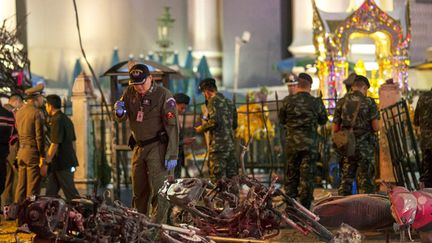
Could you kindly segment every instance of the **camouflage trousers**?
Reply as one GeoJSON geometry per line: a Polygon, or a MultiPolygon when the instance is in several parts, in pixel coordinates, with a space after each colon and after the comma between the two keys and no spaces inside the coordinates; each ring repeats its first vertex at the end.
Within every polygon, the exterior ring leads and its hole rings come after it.
{"type": "Polygon", "coordinates": [[[357,186],[359,194],[370,193],[374,193],[375,191],[374,181],[375,177],[374,158],[374,144],[367,139],[356,143],[356,148],[354,156],[344,157],[342,161],[342,173],[341,184],[338,190],[338,194],[344,196],[352,194],[352,186],[354,179],[357,179],[357,186]]]}
{"type": "Polygon", "coordinates": [[[301,204],[305,207],[309,209],[313,200],[314,181],[314,177],[316,168],[315,153],[312,151],[299,151],[287,149],[287,153],[286,176],[285,188],[287,195],[295,199],[299,198],[298,199],[301,204]]]}
{"type": "Polygon", "coordinates": [[[422,167],[420,171],[421,171],[420,181],[423,182],[425,187],[428,188],[432,188],[432,149],[422,149],[422,167]]]}
{"type": "Polygon", "coordinates": [[[225,151],[209,152],[209,166],[210,178],[213,183],[220,179],[224,177],[231,178],[234,176],[238,175],[238,164],[237,160],[235,156],[235,151],[232,149],[225,151]]]}

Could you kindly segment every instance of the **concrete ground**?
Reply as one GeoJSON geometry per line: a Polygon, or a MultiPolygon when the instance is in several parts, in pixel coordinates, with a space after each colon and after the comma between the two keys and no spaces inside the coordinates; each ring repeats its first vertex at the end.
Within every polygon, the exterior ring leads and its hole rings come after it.
{"type": "MultiPolygon", "coordinates": [[[[287,226],[283,226],[279,235],[269,240],[263,241],[246,241],[234,241],[226,239],[222,240],[218,239],[217,242],[281,242],[279,243],[288,242],[320,242],[318,238],[312,234],[305,236],[301,233],[293,229],[288,228],[287,226]]],[[[32,242],[33,234],[27,234],[23,233],[15,234],[16,229],[16,225],[15,221],[4,221],[3,218],[0,222],[0,243],[5,242],[32,242]]],[[[361,232],[364,237],[363,242],[386,242],[387,236],[389,240],[388,242],[400,242],[399,235],[390,230],[388,236],[383,232],[361,232]]],[[[124,188],[121,193],[121,198],[124,203],[128,205],[130,204],[131,193],[130,189],[124,188]]],[[[316,199],[329,196],[333,192],[326,190],[320,189],[316,189],[314,195],[316,199]]],[[[420,242],[417,236],[413,235],[415,242],[420,242]]],[[[408,241],[408,235],[405,239],[408,241]]]]}
{"type": "MultiPolygon", "coordinates": [[[[15,234],[16,229],[15,225],[15,221],[3,221],[3,219],[0,223],[0,242],[14,242],[18,243],[31,242],[34,237],[34,234],[27,234],[23,233],[15,234]]],[[[316,236],[312,235],[304,236],[303,234],[297,231],[292,229],[285,228],[281,230],[279,235],[269,240],[263,241],[246,241],[234,241],[237,242],[272,242],[276,243],[301,242],[320,242],[316,236]]],[[[371,243],[378,242],[386,242],[386,237],[387,237],[384,233],[376,232],[367,232],[362,234],[365,236],[362,242],[367,242],[371,243]]],[[[392,233],[388,236],[389,238],[389,242],[400,242],[398,234],[392,233]]],[[[218,242],[235,242],[227,239],[225,240],[215,240],[218,242]]],[[[417,237],[416,237],[414,242],[420,242],[417,237]]],[[[408,238],[405,239],[408,241],[408,238]]]]}

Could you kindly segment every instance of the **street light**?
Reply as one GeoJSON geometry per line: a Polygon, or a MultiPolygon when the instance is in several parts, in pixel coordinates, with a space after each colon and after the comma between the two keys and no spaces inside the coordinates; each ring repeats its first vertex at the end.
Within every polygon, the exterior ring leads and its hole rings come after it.
{"type": "Polygon", "coordinates": [[[251,36],[250,32],[246,31],[244,31],[241,38],[237,36],[235,38],[235,54],[234,69],[233,92],[235,93],[237,92],[238,86],[239,65],[240,57],[240,50],[241,46],[248,43],[250,40],[251,36]]]}
{"type": "Polygon", "coordinates": [[[169,11],[171,7],[164,7],[164,11],[161,17],[158,18],[158,38],[157,43],[161,49],[162,50],[157,52],[157,54],[162,56],[162,62],[166,62],[167,57],[171,55],[173,52],[168,50],[169,48],[173,43],[170,39],[170,35],[169,34],[172,27],[172,23],[176,20],[171,17],[171,16],[169,11]]]}

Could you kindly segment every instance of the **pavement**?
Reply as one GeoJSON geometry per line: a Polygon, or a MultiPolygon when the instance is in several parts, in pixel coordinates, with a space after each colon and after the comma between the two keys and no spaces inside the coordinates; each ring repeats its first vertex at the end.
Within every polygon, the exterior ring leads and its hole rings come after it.
{"type": "MultiPolygon", "coordinates": [[[[240,242],[273,243],[312,242],[321,242],[318,238],[311,234],[306,236],[299,232],[295,230],[287,228],[283,228],[277,237],[267,240],[257,241],[249,240],[244,240],[222,239],[213,238],[217,242],[240,242]]],[[[16,225],[15,221],[3,221],[3,219],[0,223],[0,242],[10,243],[14,242],[18,243],[33,242],[35,235],[31,234],[21,233],[15,234],[16,229],[16,225]]],[[[362,242],[374,243],[375,242],[387,242],[386,239],[387,237],[385,233],[381,232],[362,232],[364,238],[362,242]]],[[[389,233],[389,242],[400,242],[399,234],[394,233],[389,233]]],[[[417,238],[413,238],[416,240],[412,242],[420,242],[417,238]]],[[[405,239],[408,241],[408,238],[405,239]]]]}
{"type": "MultiPolygon", "coordinates": [[[[286,226],[282,226],[280,233],[275,237],[271,239],[263,241],[232,239],[213,239],[217,242],[254,242],[258,243],[265,242],[276,242],[280,243],[291,242],[321,242],[315,235],[311,234],[306,236],[299,232],[286,226]]],[[[33,242],[34,234],[20,233],[16,234],[16,221],[4,221],[2,216],[0,218],[0,243],[5,242],[33,242]]],[[[388,233],[384,232],[361,232],[364,237],[363,242],[401,242],[398,234],[393,232],[393,230],[389,230],[388,233]]],[[[328,197],[336,192],[332,190],[316,189],[314,193],[314,196],[317,201],[323,198],[328,197]]],[[[121,191],[121,199],[125,205],[130,206],[131,202],[131,188],[123,188],[121,191]]],[[[415,242],[420,242],[417,236],[413,235],[415,242]]],[[[408,236],[406,236],[405,240],[408,240],[408,236]]],[[[334,234],[336,230],[332,230],[334,234]]]]}

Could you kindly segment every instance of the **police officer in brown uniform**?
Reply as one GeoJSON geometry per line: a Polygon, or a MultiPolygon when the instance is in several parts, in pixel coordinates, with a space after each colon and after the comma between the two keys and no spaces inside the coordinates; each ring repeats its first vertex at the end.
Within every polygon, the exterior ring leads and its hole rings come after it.
{"type": "Polygon", "coordinates": [[[44,116],[41,108],[43,105],[44,99],[42,95],[43,86],[39,86],[42,88],[38,88],[26,90],[27,96],[27,102],[16,114],[16,126],[19,133],[19,148],[17,156],[18,164],[18,182],[15,197],[15,202],[20,203],[27,197],[34,195],[38,195],[40,191],[41,172],[47,169],[45,158],[44,116]]]}
{"type": "Polygon", "coordinates": [[[132,169],[133,205],[139,212],[155,217],[156,222],[163,223],[166,219],[168,204],[162,197],[158,196],[158,191],[163,185],[169,171],[173,170],[177,163],[179,136],[179,131],[177,119],[176,104],[175,100],[169,90],[154,83],[151,75],[147,66],[143,64],[137,64],[130,68],[129,74],[130,76],[129,86],[125,91],[121,99],[115,103],[114,107],[115,113],[114,117],[118,121],[123,121],[129,119],[131,129],[132,139],[137,143],[133,146],[132,169]]]}

